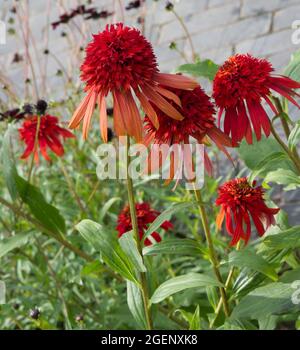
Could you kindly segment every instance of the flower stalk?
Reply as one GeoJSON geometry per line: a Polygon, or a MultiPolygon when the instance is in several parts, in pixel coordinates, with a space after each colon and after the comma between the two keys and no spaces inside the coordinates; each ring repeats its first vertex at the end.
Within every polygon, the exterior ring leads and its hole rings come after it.
{"type": "MultiPolygon", "coordinates": [[[[142,246],[139,234],[138,223],[136,213],[135,201],[133,187],[133,182],[129,172],[129,153],[130,139],[127,135],[126,148],[126,167],[127,183],[128,199],[130,211],[132,227],[134,234],[138,250],[143,259],[142,250],[142,246]]],[[[147,326],[147,329],[150,330],[152,329],[152,321],[149,302],[149,295],[148,290],[146,273],[142,272],[141,271],[140,276],[141,292],[142,296],[145,314],[147,326]]]]}
{"type": "MultiPolygon", "coordinates": [[[[202,197],[200,190],[194,188],[194,191],[196,199],[198,204],[200,216],[201,218],[204,231],[209,251],[210,258],[213,268],[216,277],[219,282],[224,285],[224,284],[219,268],[219,262],[217,258],[215,250],[212,239],[208,221],[206,212],[205,208],[203,204],[202,197]]],[[[223,306],[226,317],[229,317],[230,313],[226,292],[224,287],[220,287],[220,292],[223,306]]]]}

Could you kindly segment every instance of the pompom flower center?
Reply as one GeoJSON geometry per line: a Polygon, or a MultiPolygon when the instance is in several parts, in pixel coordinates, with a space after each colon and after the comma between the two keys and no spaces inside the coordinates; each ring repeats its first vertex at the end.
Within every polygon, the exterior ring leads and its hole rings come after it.
{"type": "Polygon", "coordinates": [[[94,36],[93,40],[87,47],[85,60],[81,68],[82,74],[82,78],[86,83],[88,89],[94,86],[101,86],[101,90],[106,94],[110,91],[117,90],[127,90],[131,87],[135,88],[139,85],[152,83],[154,74],[158,72],[156,58],[153,52],[151,45],[141,34],[137,29],[126,27],[121,24],[107,26],[104,31],[94,36]]]}
{"type": "Polygon", "coordinates": [[[238,55],[240,54],[230,57],[219,70],[214,81],[214,92],[213,96],[218,106],[222,108],[237,107],[238,102],[244,100],[260,101],[262,96],[269,95],[270,91],[267,83],[271,73],[272,73],[273,69],[270,63],[264,59],[259,59],[249,55],[238,55]]]}

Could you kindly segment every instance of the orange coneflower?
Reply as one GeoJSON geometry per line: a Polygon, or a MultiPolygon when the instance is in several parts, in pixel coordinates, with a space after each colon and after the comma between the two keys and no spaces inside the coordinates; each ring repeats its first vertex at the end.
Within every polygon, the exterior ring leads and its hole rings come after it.
{"type": "MultiPolygon", "coordinates": [[[[156,129],[151,119],[146,114],[144,127],[146,133],[145,144],[166,144],[170,145],[177,144],[189,144],[189,138],[192,137],[196,139],[199,144],[205,144],[212,141],[222,151],[230,158],[230,157],[225,147],[232,147],[232,142],[229,137],[220,130],[215,124],[215,109],[208,96],[199,85],[194,90],[189,91],[178,89],[172,89],[173,94],[181,101],[181,107],[171,100],[170,103],[184,116],[184,120],[176,120],[169,118],[165,113],[154,106],[155,111],[157,112],[159,124],[159,128],[156,129]]],[[[206,171],[210,174],[212,173],[212,165],[206,151],[204,153],[204,163],[206,171]]],[[[174,165],[171,158],[171,178],[175,173],[174,165]]],[[[185,151],[186,158],[190,158],[185,151]]]]}
{"type": "Polygon", "coordinates": [[[172,99],[180,103],[176,97],[166,88],[162,88],[159,84],[169,87],[187,89],[192,89],[196,86],[196,82],[183,76],[159,73],[155,56],[151,45],[141,34],[137,29],[131,28],[120,24],[108,25],[104,31],[93,36],[93,41],[87,46],[85,59],[81,67],[81,78],[86,84],[85,90],[87,94],[75,112],[68,126],[73,129],[79,126],[83,119],[83,138],[87,138],[93,112],[97,103],[100,109],[100,129],[103,140],[107,142],[107,128],[106,97],[110,91],[113,97],[114,109],[113,115],[115,131],[118,136],[130,135],[134,137],[137,142],[141,142],[143,132],[142,123],[134,95],[138,98],[142,107],[157,128],[158,126],[158,119],[151,102],[170,117],[178,120],[183,119],[181,113],[168,102],[165,97],[172,99]]]}
{"type": "Polygon", "coordinates": [[[265,59],[259,59],[250,55],[238,54],[229,58],[220,68],[215,77],[213,87],[213,96],[219,109],[219,124],[223,113],[225,110],[224,129],[225,133],[231,136],[234,143],[238,142],[245,138],[248,143],[252,143],[252,126],[258,141],[261,139],[262,129],[268,138],[271,130],[271,124],[268,116],[262,105],[262,100],[265,100],[275,114],[279,113],[270,98],[271,90],[273,90],[286,98],[295,105],[300,108],[299,104],[295,101],[294,96],[300,96],[293,90],[300,88],[300,83],[297,82],[287,77],[272,75],[274,70],[270,62],[265,59]]]}
{"type": "Polygon", "coordinates": [[[255,187],[255,181],[252,186],[251,186],[246,178],[239,178],[228,181],[219,188],[219,194],[215,204],[222,207],[217,218],[217,225],[220,230],[225,217],[226,219],[226,228],[228,232],[232,237],[231,245],[237,244],[240,239],[244,240],[246,244],[249,241],[251,233],[251,219],[253,221],[259,235],[262,236],[270,225],[276,224],[275,223],[274,215],[278,213],[279,208],[270,208],[266,205],[263,197],[264,191],[262,187],[260,186],[255,187]]]}

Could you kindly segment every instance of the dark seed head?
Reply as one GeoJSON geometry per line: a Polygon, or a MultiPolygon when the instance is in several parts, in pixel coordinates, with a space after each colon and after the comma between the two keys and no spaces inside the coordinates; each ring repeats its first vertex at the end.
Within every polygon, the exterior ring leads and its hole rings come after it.
{"type": "Polygon", "coordinates": [[[168,1],[165,7],[166,10],[168,11],[172,11],[174,9],[174,5],[170,2],[168,1]]]}
{"type": "Polygon", "coordinates": [[[79,322],[77,323],[82,322],[83,322],[84,318],[85,317],[81,314],[77,315],[75,318],[76,322],[79,322]]]}
{"type": "Polygon", "coordinates": [[[45,114],[46,110],[48,106],[47,102],[44,100],[39,100],[36,105],[36,109],[37,113],[41,115],[45,114]]]}
{"type": "Polygon", "coordinates": [[[29,316],[33,319],[36,320],[38,320],[40,316],[40,310],[37,308],[33,308],[35,309],[30,310],[29,316]]]}
{"type": "Polygon", "coordinates": [[[24,104],[23,106],[23,110],[25,114],[33,114],[34,108],[31,104],[24,104]]]}
{"type": "Polygon", "coordinates": [[[14,302],[13,307],[15,310],[19,310],[20,306],[20,304],[19,303],[15,303],[14,302]]]}

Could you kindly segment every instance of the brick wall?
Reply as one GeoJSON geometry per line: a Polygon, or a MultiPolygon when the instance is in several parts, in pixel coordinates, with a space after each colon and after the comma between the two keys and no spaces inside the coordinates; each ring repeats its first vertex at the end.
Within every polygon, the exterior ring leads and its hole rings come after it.
{"type": "MultiPolygon", "coordinates": [[[[202,58],[210,58],[220,63],[230,55],[237,52],[249,52],[259,56],[269,57],[276,69],[281,70],[289,60],[291,53],[299,49],[300,45],[294,45],[291,40],[293,30],[291,26],[293,21],[300,18],[300,0],[182,0],[178,1],[174,0],[176,12],[181,16],[191,35],[196,52],[202,58]]],[[[84,54],[75,50],[70,43],[70,37],[76,45],[84,46],[89,39],[90,33],[103,29],[107,21],[103,20],[91,21],[84,23],[79,19],[69,26],[63,25],[55,30],[47,29],[47,24],[57,19],[60,14],[77,6],[80,1],[76,0],[29,0],[29,25],[33,40],[30,44],[30,52],[38,81],[43,76],[47,76],[47,84],[52,87],[58,84],[62,78],[57,76],[57,71],[63,68],[71,76],[79,75],[76,69],[84,54]],[[46,48],[52,53],[46,57],[43,53],[46,48]],[[63,31],[67,33],[67,37],[60,36],[63,31]],[[78,28],[82,31],[83,35],[79,33],[78,28]]],[[[170,71],[180,64],[185,62],[182,51],[188,60],[191,60],[191,47],[182,26],[172,13],[165,10],[165,0],[146,0],[147,10],[145,20],[146,34],[153,44],[162,71],[170,71]],[[177,42],[177,51],[168,49],[171,41],[177,42]]],[[[30,67],[24,65],[24,61],[12,64],[13,56],[17,52],[24,56],[24,47],[19,24],[20,20],[17,15],[9,12],[14,5],[14,0],[1,0],[0,7],[0,18],[6,22],[10,32],[12,28],[17,32],[7,36],[7,45],[0,45],[0,58],[1,72],[17,86],[18,92],[22,95],[25,78],[31,75],[30,67]],[[10,23],[12,17],[15,23],[10,23]]],[[[122,16],[118,0],[94,0],[91,6],[115,12],[115,16],[109,17],[108,22],[121,20],[122,16]]],[[[124,11],[126,23],[137,26],[137,18],[143,14],[143,9],[139,8],[128,11],[124,11]]],[[[24,6],[26,0],[21,0],[16,3],[24,6]]],[[[123,5],[128,4],[129,0],[121,1],[123,5]]]]}

